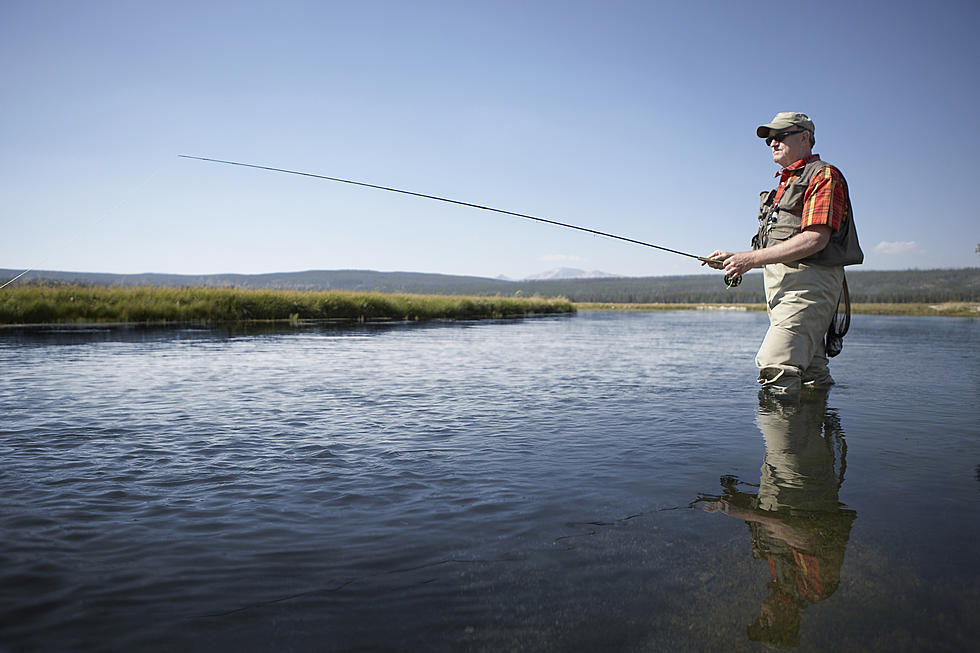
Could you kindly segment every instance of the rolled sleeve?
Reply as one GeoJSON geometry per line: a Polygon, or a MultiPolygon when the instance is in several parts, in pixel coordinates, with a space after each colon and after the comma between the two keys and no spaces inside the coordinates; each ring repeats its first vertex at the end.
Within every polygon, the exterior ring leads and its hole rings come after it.
{"type": "Polygon", "coordinates": [[[801,229],[816,225],[825,225],[830,226],[833,232],[838,231],[847,217],[848,196],[846,183],[840,172],[832,166],[826,166],[817,172],[812,179],[804,195],[803,211],[801,222],[801,229]]]}

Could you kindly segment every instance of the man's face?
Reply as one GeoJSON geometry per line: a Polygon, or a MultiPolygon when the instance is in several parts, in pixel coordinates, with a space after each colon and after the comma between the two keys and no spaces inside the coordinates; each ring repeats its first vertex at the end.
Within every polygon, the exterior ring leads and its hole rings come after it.
{"type": "Polygon", "coordinates": [[[787,166],[811,154],[811,147],[808,133],[800,127],[792,126],[786,129],[778,130],[770,130],[770,145],[774,162],[782,167],[787,166]]]}

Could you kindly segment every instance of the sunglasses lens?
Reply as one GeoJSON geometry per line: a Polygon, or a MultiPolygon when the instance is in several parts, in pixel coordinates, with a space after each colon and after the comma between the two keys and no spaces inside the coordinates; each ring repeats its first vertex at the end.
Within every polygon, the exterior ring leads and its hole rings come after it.
{"type": "Polygon", "coordinates": [[[789,136],[795,134],[800,133],[804,130],[794,130],[792,131],[784,132],[776,134],[765,139],[766,145],[770,147],[773,141],[781,142],[789,136]]]}

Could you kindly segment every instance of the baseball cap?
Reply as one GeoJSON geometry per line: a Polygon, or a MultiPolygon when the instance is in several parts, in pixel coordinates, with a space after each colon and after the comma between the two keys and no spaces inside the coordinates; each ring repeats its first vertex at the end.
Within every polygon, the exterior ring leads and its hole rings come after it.
{"type": "Polygon", "coordinates": [[[776,114],[771,122],[767,124],[761,125],[757,128],[757,135],[761,138],[767,138],[771,130],[784,130],[794,126],[802,128],[812,133],[816,130],[811,119],[806,114],[794,112],[781,112],[776,114]]]}

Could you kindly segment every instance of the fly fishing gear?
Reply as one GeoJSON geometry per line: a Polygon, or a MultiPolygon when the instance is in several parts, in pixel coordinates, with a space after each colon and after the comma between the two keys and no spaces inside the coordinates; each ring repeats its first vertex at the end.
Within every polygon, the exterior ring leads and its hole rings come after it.
{"type": "MultiPolygon", "coordinates": [[[[632,243],[692,258],[707,263],[718,263],[722,261],[715,260],[653,244],[588,228],[530,215],[448,198],[406,190],[328,176],[273,167],[196,156],[177,155],[184,158],[290,174],[343,183],[414,196],[518,217],[585,232],[600,236],[632,243]]],[[[724,278],[726,286],[730,288],[737,287],[741,282],[741,275],[728,274],[724,278]]]]}

